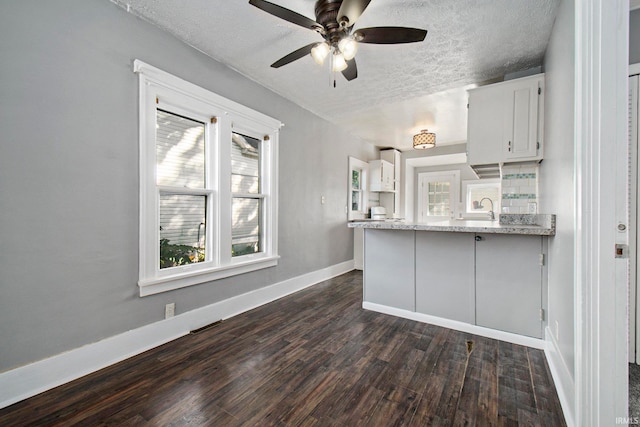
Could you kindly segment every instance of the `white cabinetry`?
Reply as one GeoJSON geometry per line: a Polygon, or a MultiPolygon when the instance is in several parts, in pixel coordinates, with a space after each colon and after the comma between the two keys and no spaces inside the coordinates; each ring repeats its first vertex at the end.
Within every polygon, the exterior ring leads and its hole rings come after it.
{"type": "Polygon", "coordinates": [[[401,152],[394,149],[389,149],[380,151],[381,160],[389,162],[393,165],[393,180],[394,184],[393,188],[393,192],[385,192],[380,194],[380,204],[386,208],[388,217],[395,218],[401,218],[401,205],[400,194],[401,172],[401,152]]]}
{"type": "Polygon", "coordinates": [[[543,270],[541,259],[544,252],[542,237],[487,234],[478,234],[476,238],[476,282],[475,286],[476,298],[476,325],[537,338],[542,338],[542,292],[543,270]]]}
{"type": "Polygon", "coordinates": [[[364,291],[363,300],[367,302],[411,311],[415,311],[415,286],[414,281],[415,249],[415,231],[410,231],[365,229],[364,272],[364,291]]]}
{"type": "Polygon", "coordinates": [[[384,160],[375,160],[369,162],[370,185],[369,190],[373,192],[394,192],[394,167],[392,163],[384,160]]]}
{"type": "Polygon", "coordinates": [[[540,236],[419,231],[367,229],[365,231],[364,272],[364,302],[376,304],[535,338],[542,338],[545,277],[546,271],[542,261],[546,252],[546,237],[540,236]]]}
{"type": "Polygon", "coordinates": [[[416,312],[472,324],[475,323],[474,268],[475,257],[474,248],[474,233],[461,233],[429,232],[416,232],[415,256],[416,312]]]}
{"type": "Polygon", "coordinates": [[[544,95],[544,74],[537,75],[476,88],[469,91],[468,131],[467,146],[468,163],[473,166],[528,161],[540,161],[543,157],[543,117],[544,95]]]}

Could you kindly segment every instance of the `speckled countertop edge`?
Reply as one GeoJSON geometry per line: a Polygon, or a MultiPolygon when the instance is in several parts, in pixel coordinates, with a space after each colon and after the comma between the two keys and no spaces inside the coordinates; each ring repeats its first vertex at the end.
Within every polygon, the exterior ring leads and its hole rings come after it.
{"type": "Polygon", "coordinates": [[[398,221],[355,221],[347,223],[349,228],[357,228],[396,230],[432,231],[451,232],[484,233],[503,234],[530,235],[551,236],[555,235],[555,215],[537,215],[537,223],[531,223],[531,218],[526,218],[526,223],[511,223],[507,224],[496,221],[492,222],[467,220],[463,221],[455,220],[441,221],[430,223],[410,223],[398,221]]]}

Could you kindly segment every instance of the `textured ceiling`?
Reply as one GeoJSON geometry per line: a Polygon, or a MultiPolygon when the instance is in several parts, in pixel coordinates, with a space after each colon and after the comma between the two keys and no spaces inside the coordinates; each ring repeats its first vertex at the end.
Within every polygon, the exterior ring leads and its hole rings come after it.
{"type": "MultiPolygon", "coordinates": [[[[410,148],[412,135],[425,127],[437,132],[439,144],[466,141],[466,89],[478,83],[502,78],[506,74],[540,66],[549,39],[559,0],[373,0],[357,22],[355,28],[382,26],[403,26],[427,29],[428,33],[424,42],[399,45],[381,45],[361,44],[357,55],[358,79],[348,82],[338,74],[336,89],[332,84],[332,75],[327,65],[320,67],[308,56],[277,69],[271,68],[271,63],[294,50],[321,39],[318,34],[275,17],[249,4],[248,0],[111,0],[136,15],[171,33],[181,40],[318,115],[379,146],[393,146],[402,150],[410,148]]],[[[313,0],[271,0],[272,2],[315,20],[313,0]]]]}

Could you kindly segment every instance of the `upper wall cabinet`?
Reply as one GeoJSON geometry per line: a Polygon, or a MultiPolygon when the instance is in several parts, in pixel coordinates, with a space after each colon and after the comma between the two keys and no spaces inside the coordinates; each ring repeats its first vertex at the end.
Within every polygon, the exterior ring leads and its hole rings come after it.
{"type": "Polygon", "coordinates": [[[375,160],[369,162],[370,182],[370,191],[375,192],[393,192],[395,188],[394,169],[394,165],[386,160],[375,160]]]}
{"type": "Polygon", "coordinates": [[[384,192],[380,193],[380,205],[386,208],[387,216],[391,218],[401,218],[401,199],[400,194],[401,172],[401,152],[394,149],[380,150],[381,160],[385,160],[393,165],[393,170],[394,192],[384,192]]]}
{"type": "Polygon", "coordinates": [[[476,88],[469,91],[468,130],[467,149],[468,163],[473,166],[478,166],[512,162],[531,161],[540,161],[543,157],[543,117],[544,95],[544,74],[537,75],[476,88]]]}

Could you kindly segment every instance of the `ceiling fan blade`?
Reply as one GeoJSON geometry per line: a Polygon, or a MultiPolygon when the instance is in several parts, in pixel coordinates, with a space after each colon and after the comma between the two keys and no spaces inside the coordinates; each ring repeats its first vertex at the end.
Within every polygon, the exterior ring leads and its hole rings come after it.
{"type": "Polygon", "coordinates": [[[254,6],[264,11],[289,22],[302,26],[302,27],[314,30],[323,28],[322,26],[315,21],[307,17],[285,8],[263,0],[250,0],[249,3],[254,6]]]}
{"type": "Polygon", "coordinates": [[[355,39],[360,43],[383,44],[399,44],[404,43],[421,42],[426,38],[427,30],[413,28],[399,27],[373,27],[359,29],[354,32],[355,39]]]}
{"type": "Polygon", "coordinates": [[[349,81],[353,80],[353,79],[357,78],[357,68],[355,59],[346,60],[348,67],[342,71],[343,76],[349,81]]]}
{"type": "Polygon", "coordinates": [[[361,15],[367,7],[371,0],[343,0],[343,1],[338,12],[338,17],[337,21],[340,23],[345,19],[347,23],[347,27],[353,26],[356,21],[361,15]]]}
{"type": "Polygon", "coordinates": [[[310,54],[311,50],[317,43],[312,43],[294,51],[283,57],[277,61],[272,64],[271,67],[278,68],[282,66],[292,62],[305,56],[306,55],[310,54]]]}

